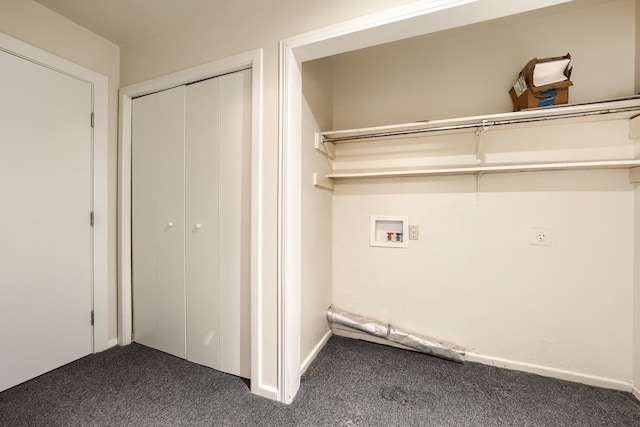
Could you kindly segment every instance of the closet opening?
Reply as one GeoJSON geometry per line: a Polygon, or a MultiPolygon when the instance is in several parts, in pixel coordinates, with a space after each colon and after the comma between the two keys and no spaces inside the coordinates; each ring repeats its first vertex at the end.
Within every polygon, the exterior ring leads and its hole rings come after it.
{"type": "Polygon", "coordinates": [[[580,51],[584,69],[582,85],[571,88],[570,103],[611,102],[633,95],[634,41],[625,35],[634,33],[633,4],[598,0],[506,12],[496,19],[435,28],[432,33],[365,47],[343,35],[313,34],[283,42],[281,62],[283,95],[283,168],[292,183],[285,185],[281,209],[290,220],[283,230],[283,355],[286,361],[282,379],[288,397],[295,395],[298,379],[331,335],[325,316],[329,306],[385,321],[474,350],[467,359],[629,391],[633,307],[626,303],[633,293],[633,185],[629,180],[629,169],[638,167],[635,142],[629,135],[629,119],[638,108],[636,100],[619,101],[631,104],[629,112],[600,121],[591,119],[535,124],[510,123],[510,129],[482,129],[465,132],[440,130],[437,136],[382,137],[376,140],[323,143],[320,135],[356,134],[430,122],[459,122],[465,119],[513,114],[508,90],[523,63],[551,48],[516,30],[527,22],[559,22],[554,40],[562,40],[560,51],[580,51]],[[403,249],[370,246],[370,217],[375,216],[408,216],[409,227],[419,226],[419,238],[403,249]],[[580,356],[590,347],[582,332],[586,323],[590,328],[603,329],[625,350],[614,365],[603,351],[599,364],[580,356]],[[627,22],[627,29],[616,28],[621,51],[614,52],[597,44],[590,31],[605,13],[618,16],[610,22],[627,22]],[[606,247],[594,246],[580,234],[583,221],[608,227],[616,223],[616,239],[606,240],[606,247]],[[625,65],[614,72],[616,85],[598,85],[599,60],[604,55],[625,65]],[[606,313],[597,319],[584,314],[583,307],[598,312],[605,294],[624,327],[622,332],[606,313]],[[552,245],[531,244],[531,229],[553,230],[552,245]],[[532,269],[532,259],[550,266],[541,279],[532,269]],[[551,309],[555,315],[538,322],[535,306],[551,309]],[[540,342],[551,342],[546,352],[540,352],[540,342]],[[470,70],[496,70],[491,76],[470,70]],[[563,249],[559,235],[568,237],[563,249]],[[300,308],[286,302],[301,300],[300,308]],[[597,260],[611,259],[607,267],[597,260]],[[582,295],[576,309],[574,296],[582,295]],[[559,375],[558,367],[571,368],[559,375]],[[527,45],[526,53],[514,48],[527,45]],[[481,46],[495,46],[489,53],[481,46]]]}

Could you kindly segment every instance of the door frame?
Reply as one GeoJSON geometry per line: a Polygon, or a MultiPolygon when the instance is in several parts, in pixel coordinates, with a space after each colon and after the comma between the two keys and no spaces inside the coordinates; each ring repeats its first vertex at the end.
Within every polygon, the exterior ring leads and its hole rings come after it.
{"type": "Polygon", "coordinates": [[[119,96],[118,204],[118,345],[129,345],[132,341],[132,307],[131,222],[131,145],[132,99],[141,96],[178,86],[246,69],[251,69],[251,207],[251,348],[251,391],[258,395],[271,396],[272,392],[267,386],[261,386],[260,377],[261,339],[258,322],[262,301],[260,296],[262,221],[261,203],[262,187],[261,181],[262,145],[262,91],[263,79],[262,72],[263,52],[261,48],[200,65],[146,81],[120,88],[119,96]]]}
{"type": "Polygon", "coordinates": [[[279,310],[278,315],[278,361],[279,371],[278,382],[279,400],[291,404],[300,386],[300,339],[301,329],[300,296],[302,279],[300,265],[301,234],[303,226],[301,212],[301,144],[302,66],[303,62],[377,45],[515,14],[567,2],[572,0],[523,0],[507,2],[503,0],[421,0],[292,37],[280,41],[279,76],[280,97],[279,176],[278,252],[280,257],[278,267],[279,310]]]}
{"type": "MultiPolygon", "coordinates": [[[[94,117],[92,159],[92,185],[91,208],[94,213],[94,226],[92,230],[92,308],[94,312],[94,321],[92,337],[92,352],[100,352],[116,344],[109,341],[108,282],[108,149],[108,77],[9,36],[0,32],[0,50],[14,55],[88,83],[92,90],[92,109],[94,117]]],[[[89,221],[89,212],[87,212],[87,221],[89,221]]]]}

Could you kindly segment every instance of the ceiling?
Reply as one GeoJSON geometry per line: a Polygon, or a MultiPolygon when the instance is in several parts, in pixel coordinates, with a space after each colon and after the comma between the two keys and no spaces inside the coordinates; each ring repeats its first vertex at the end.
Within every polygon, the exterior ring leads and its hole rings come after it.
{"type": "Polygon", "coordinates": [[[34,0],[38,3],[118,45],[124,45],[134,40],[156,32],[162,30],[183,24],[204,13],[208,13],[214,9],[222,6],[223,2],[229,0],[34,0]]]}
{"type": "MultiPolygon", "coordinates": [[[[186,25],[200,17],[223,13],[225,8],[237,0],[33,0],[36,2],[120,46],[125,45],[137,39],[159,32],[186,25]]],[[[600,3],[614,0],[572,0],[569,7],[595,3],[600,3]]]]}

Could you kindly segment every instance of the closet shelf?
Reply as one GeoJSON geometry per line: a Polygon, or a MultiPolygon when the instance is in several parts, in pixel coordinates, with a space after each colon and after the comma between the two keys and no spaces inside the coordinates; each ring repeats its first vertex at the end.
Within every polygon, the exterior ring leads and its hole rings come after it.
{"type": "MultiPolygon", "coordinates": [[[[333,190],[335,181],[351,179],[420,177],[454,175],[475,175],[479,177],[484,174],[550,171],[613,169],[628,169],[630,182],[640,182],[640,157],[633,158],[633,152],[637,153],[640,139],[640,95],[608,101],[538,108],[517,112],[419,122],[367,128],[321,132],[316,135],[315,148],[329,159],[332,171],[326,174],[314,173],[314,186],[333,190]],[[523,162],[517,159],[514,163],[486,163],[485,131],[493,127],[504,129],[526,129],[534,127],[620,120],[628,122],[628,138],[615,142],[627,146],[625,155],[618,149],[617,154],[609,153],[603,156],[589,156],[590,160],[567,160],[523,162]],[[430,137],[475,132],[475,163],[452,164],[444,166],[393,167],[394,160],[391,156],[386,167],[375,169],[353,165],[355,145],[343,145],[344,149],[338,149],[337,145],[341,143],[352,143],[363,144],[367,141],[384,141],[383,146],[392,147],[396,141],[406,138],[427,137],[420,140],[420,144],[426,141],[438,141],[442,144],[444,139],[430,137]],[[347,157],[341,158],[346,149],[347,157]]],[[[372,149],[381,149],[381,144],[374,144],[372,149]]],[[[359,149],[362,154],[370,151],[359,149]]],[[[619,133],[615,138],[622,138],[619,133]]],[[[394,152],[388,149],[386,153],[394,152]]]]}
{"type": "Polygon", "coordinates": [[[555,106],[524,110],[519,112],[503,113],[469,117],[433,120],[376,127],[321,132],[323,143],[332,143],[351,142],[372,139],[406,136],[413,136],[429,133],[461,133],[474,132],[478,129],[485,129],[497,126],[511,128],[550,124],[549,122],[560,120],[564,123],[577,123],[606,120],[629,119],[640,115],[640,95],[609,101],[555,106]]]}
{"type": "Polygon", "coordinates": [[[338,172],[327,174],[326,177],[334,180],[368,178],[391,178],[460,175],[493,174],[498,173],[530,172],[564,170],[582,170],[609,169],[628,169],[640,167],[640,160],[613,160],[611,161],[600,161],[553,163],[528,164],[487,166],[455,167],[449,168],[429,168],[406,170],[366,171],[338,172]]]}

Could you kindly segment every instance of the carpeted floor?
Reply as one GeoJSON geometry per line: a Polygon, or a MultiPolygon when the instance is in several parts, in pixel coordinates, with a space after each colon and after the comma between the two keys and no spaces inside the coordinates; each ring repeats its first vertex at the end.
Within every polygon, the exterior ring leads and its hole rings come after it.
{"type": "Polygon", "coordinates": [[[417,353],[334,336],[303,377],[300,391],[293,404],[288,406],[252,395],[242,379],[221,373],[136,344],[91,355],[0,394],[0,426],[374,426],[640,426],[640,402],[630,394],[587,386],[473,363],[456,364],[417,353]]]}

